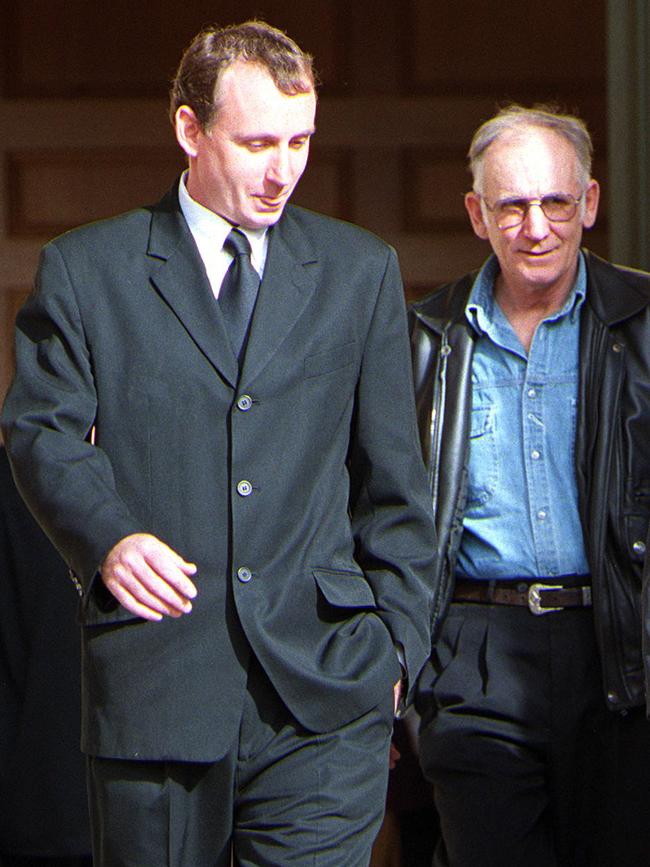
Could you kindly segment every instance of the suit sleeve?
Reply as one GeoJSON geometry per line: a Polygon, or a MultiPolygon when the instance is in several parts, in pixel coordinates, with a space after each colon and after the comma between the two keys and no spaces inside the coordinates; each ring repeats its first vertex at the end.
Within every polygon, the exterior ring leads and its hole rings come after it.
{"type": "Polygon", "coordinates": [[[16,374],[3,409],[2,426],[6,446],[18,486],[25,501],[85,590],[89,588],[106,553],[120,539],[141,529],[117,493],[111,466],[106,454],[90,442],[90,432],[96,421],[97,402],[91,349],[85,333],[75,287],[57,244],[49,244],[43,251],[33,293],[18,314],[16,326],[16,374]]]}
{"type": "Polygon", "coordinates": [[[436,546],[431,504],[417,433],[412,376],[404,297],[396,256],[391,249],[367,337],[359,381],[350,466],[352,482],[352,516],[357,558],[374,592],[379,614],[390,632],[394,643],[403,649],[410,691],[430,651],[430,615],[436,546]]]}

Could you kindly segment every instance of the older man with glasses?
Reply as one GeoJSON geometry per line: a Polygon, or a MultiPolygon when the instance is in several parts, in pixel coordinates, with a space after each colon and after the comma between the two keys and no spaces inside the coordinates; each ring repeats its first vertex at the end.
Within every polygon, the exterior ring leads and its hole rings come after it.
{"type": "Polygon", "coordinates": [[[422,764],[433,785],[443,834],[433,863],[466,867],[637,866],[650,858],[650,810],[645,794],[650,757],[645,691],[640,595],[650,504],[650,275],[610,264],[581,248],[582,233],[596,222],[600,186],[591,176],[592,143],[583,121],[542,106],[527,108],[508,106],[478,129],[468,152],[474,187],[464,198],[474,232],[491,244],[492,253],[478,273],[469,274],[416,304],[412,311],[412,339],[422,447],[429,466],[439,543],[432,660],[419,681],[422,764]]]}

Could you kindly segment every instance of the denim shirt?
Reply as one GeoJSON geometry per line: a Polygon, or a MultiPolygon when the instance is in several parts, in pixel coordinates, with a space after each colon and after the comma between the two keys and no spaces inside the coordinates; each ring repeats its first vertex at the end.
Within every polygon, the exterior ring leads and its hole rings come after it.
{"type": "Polygon", "coordinates": [[[489,258],[477,276],[466,307],[466,317],[478,334],[472,366],[472,409],[469,464],[468,497],[458,561],[458,574],[479,579],[550,576],[589,573],[578,510],[574,457],[578,390],[579,314],[586,292],[586,268],[580,253],[576,283],[563,308],[543,320],[537,327],[528,356],[503,312],[493,298],[493,285],[500,268],[495,256],[489,258]]]}

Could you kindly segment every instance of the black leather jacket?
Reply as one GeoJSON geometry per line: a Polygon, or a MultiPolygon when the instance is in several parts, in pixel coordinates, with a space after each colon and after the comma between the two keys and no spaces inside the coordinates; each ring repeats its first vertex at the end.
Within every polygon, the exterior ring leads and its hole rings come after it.
{"type": "MultiPolygon", "coordinates": [[[[650,274],[611,265],[586,251],[587,295],[581,310],[579,402],[576,438],[576,468],[580,513],[587,555],[592,574],[595,623],[600,650],[606,700],[612,710],[644,704],[645,686],[642,641],[645,631],[650,646],[650,630],[643,630],[641,615],[641,586],[650,511],[650,274]]],[[[433,614],[434,641],[453,594],[453,580],[465,505],[471,400],[471,368],[475,337],[463,313],[476,273],[440,288],[411,307],[411,331],[420,438],[429,473],[438,537],[438,553],[433,614]]],[[[650,647],[645,655],[650,676],[650,647]]]]}

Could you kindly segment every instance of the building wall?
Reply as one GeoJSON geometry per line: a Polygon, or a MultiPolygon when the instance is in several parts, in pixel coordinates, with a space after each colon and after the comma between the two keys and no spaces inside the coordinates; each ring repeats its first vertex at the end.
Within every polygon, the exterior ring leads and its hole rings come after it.
{"type": "MultiPolygon", "coordinates": [[[[461,198],[469,186],[464,157],[473,129],[503,102],[551,100],[587,119],[596,144],[595,175],[607,186],[605,0],[568,3],[550,0],[541,6],[508,1],[376,0],[304,0],[299,5],[280,0],[184,0],[151,0],[143,7],[126,0],[99,3],[86,0],[11,0],[0,11],[0,40],[4,38],[0,91],[0,399],[8,386],[12,366],[11,331],[16,309],[29,290],[42,243],[75,225],[158,199],[184,165],[166,114],[166,89],[184,46],[203,24],[234,22],[258,15],[283,28],[315,56],[322,80],[317,132],[308,169],[294,197],[296,202],[361,224],[377,232],[397,248],[410,298],[480,263],[488,250],[470,233],[461,198]]],[[[595,251],[607,256],[607,216],[604,212],[587,241],[595,251]]]]}

